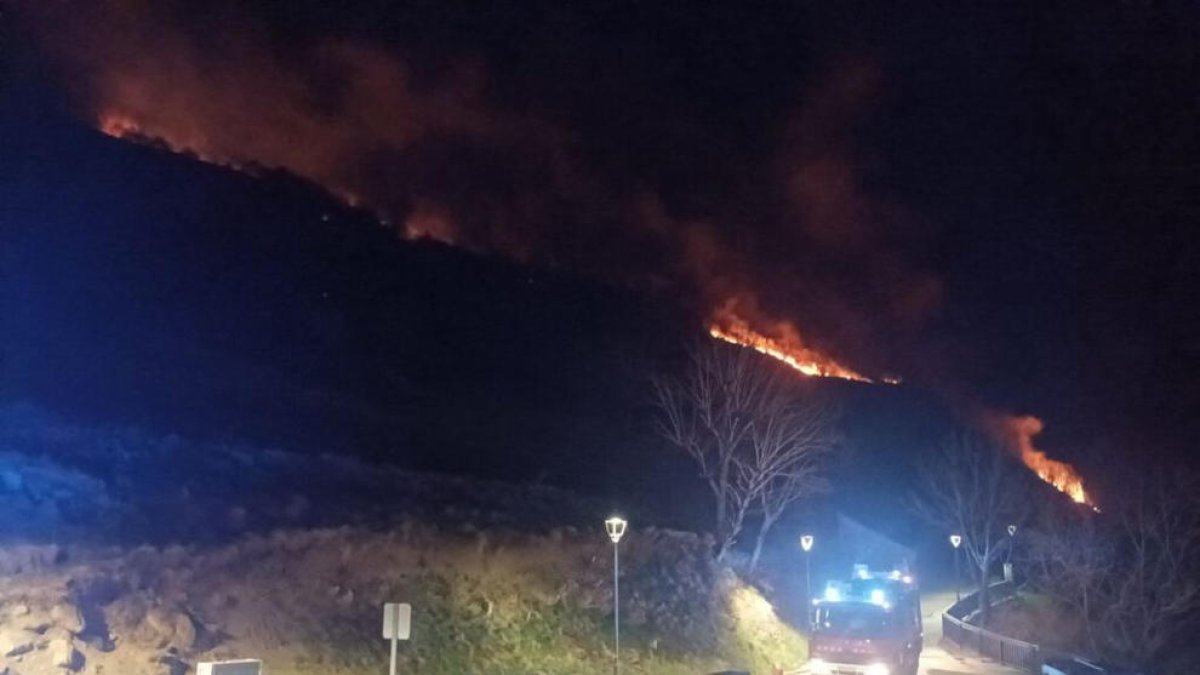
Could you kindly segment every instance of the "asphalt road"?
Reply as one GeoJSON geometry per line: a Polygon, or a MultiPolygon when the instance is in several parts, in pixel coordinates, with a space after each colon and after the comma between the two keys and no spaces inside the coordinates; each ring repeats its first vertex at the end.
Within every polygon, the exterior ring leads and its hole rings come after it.
{"type": "MultiPolygon", "coordinates": [[[[924,637],[924,647],[920,659],[920,674],[925,675],[1023,675],[1023,671],[1000,665],[994,661],[973,655],[942,644],[941,614],[944,609],[954,601],[954,592],[925,593],[922,598],[924,637]]],[[[794,675],[808,675],[808,668],[803,668],[794,675]]]]}
{"type": "Polygon", "coordinates": [[[924,638],[924,647],[920,660],[921,668],[920,672],[924,675],[1019,675],[1023,671],[1000,665],[993,661],[958,650],[952,646],[947,647],[942,644],[941,613],[955,600],[953,591],[944,593],[934,593],[923,595],[922,600],[924,638]]]}

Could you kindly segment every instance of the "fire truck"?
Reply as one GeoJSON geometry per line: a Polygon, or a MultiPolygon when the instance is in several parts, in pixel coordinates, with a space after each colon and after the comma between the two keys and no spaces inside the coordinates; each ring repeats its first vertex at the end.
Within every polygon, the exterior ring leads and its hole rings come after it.
{"type": "Polygon", "coordinates": [[[899,571],[873,573],[858,565],[852,578],[846,581],[835,581],[827,584],[821,597],[813,601],[810,671],[812,675],[917,675],[923,642],[919,592],[913,578],[899,571]]]}

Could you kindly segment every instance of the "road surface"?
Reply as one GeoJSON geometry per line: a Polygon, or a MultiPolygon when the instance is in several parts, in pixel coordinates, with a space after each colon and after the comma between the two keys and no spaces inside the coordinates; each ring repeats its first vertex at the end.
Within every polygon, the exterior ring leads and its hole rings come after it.
{"type": "MultiPolygon", "coordinates": [[[[920,675],[1024,675],[1023,671],[1000,665],[993,661],[955,648],[951,645],[943,646],[942,637],[941,615],[943,610],[954,601],[954,592],[947,593],[931,593],[923,595],[922,601],[924,636],[924,646],[920,659],[920,675]]],[[[794,675],[808,675],[808,668],[803,668],[794,675]]]]}
{"type": "Polygon", "coordinates": [[[952,645],[943,646],[941,616],[944,609],[954,601],[954,592],[925,594],[922,598],[924,645],[920,661],[921,668],[920,672],[924,675],[1015,675],[1025,672],[1001,665],[993,661],[956,648],[952,645]]]}

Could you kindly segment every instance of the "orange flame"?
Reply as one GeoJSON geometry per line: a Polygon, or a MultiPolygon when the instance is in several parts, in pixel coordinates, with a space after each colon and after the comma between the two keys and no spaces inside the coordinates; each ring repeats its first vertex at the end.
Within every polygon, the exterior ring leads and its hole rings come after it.
{"type": "MultiPolygon", "coordinates": [[[[806,345],[797,328],[788,321],[755,321],[756,326],[770,325],[763,333],[757,330],[735,310],[735,304],[746,310],[745,303],[735,299],[725,302],[714,314],[709,329],[710,335],[723,341],[749,348],[776,359],[807,376],[835,378],[867,383],[873,380],[839,363],[832,358],[806,345]]],[[[995,420],[997,429],[1011,440],[1022,461],[1043,480],[1079,503],[1093,506],[1085,490],[1082,480],[1070,464],[1051,459],[1033,445],[1032,438],[1042,431],[1043,421],[1033,416],[996,415],[995,420]]],[[[237,169],[245,167],[233,158],[205,152],[210,146],[203,134],[191,127],[167,130],[144,124],[134,117],[112,110],[104,110],[98,116],[97,125],[102,133],[120,139],[159,143],[174,152],[186,152],[204,161],[237,169]]],[[[433,208],[418,208],[404,224],[403,232],[407,238],[432,238],[454,243],[453,229],[446,216],[433,208]]],[[[351,207],[361,203],[359,195],[328,180],[323,180],[327,188],[351,207]]],[[[308,167],[300,167],[297,172],[310,177],[319,174],[308,167]]],[[[885,376],[880,381],[897,385],[901,378],[885,376]]],[[[760,316],[759,312],[750,307],[749,315],[760,316]]]]}
{"type": "MultiPolygon", "coordinates": [[[[750,348],[780,361],[807,376],[837,378],[873,384],[871,379],[840,364],[831,358],[805,345],[794,325],[789,322],[778,322],[772,325],[773,337],[757,331],[734,311],[729,302],[715,313],[709,328],[712,337],[734,344],[750,348]]],[[[989,424],[1010,442],[1024,464],[1042,480],[1067,496],[1076,503],[1087,505],[1098,511],[1086,492],[1082,479],[1071,464],[1052,459],[1034,445],[1033,440],[1044,429],[1044,423],[1037,417],[993,413],[988,416],[989,424]]],[[[901,378],[886,376],[880,381],[890,384],[898,384],[901,378]]]]}
{"type": "Polygon", "coordinates": [[[111,137],[123,139],[139,135],[142,133],[139,125],[132,119],[118,114],[106,113],[101,115],[98,121],[98,125],[101,132],[111,137]]]}
{"type": "Polygon", "coordinates": [[[1072,465],[1050,458],[1033,444],[1033,440],[1045,427],[1041,419],[1030,415],[1023,416],[995,415],[993,424],[1010,439],[1022,462],[1044,481],[1065,494],[1075,502],[1095,507],[1092,503],[1084,487],[1082,479],[1072,465]]]}
{"type": "Polygon", "coordinates": [[[831,358],[804,345],[797,329],[790,322],[780,322],[774,325],[775,338],[755,331],[748,322],[734,314],[727,307],[718,311],[709,328],[710,336],[727,342],[750,348],[776,359],[808,376],[837,378],[869,383],[873,380],[838,363],[831,358]]]}
{"type": "Polygon", "coordinates": [[[227,158],[216,157],[201,151],[206,146],[200,136],[185,136],[160,133],[131,116],[110,110],[100,112],[97,118],[97,127],[100,132],[117,139],[152,145],[179,154],[187,154],[201,161],[237,170],[245,170],[246,164],[227,158]]]}
{"type": "MultiPolygon", "coordinates": [[[[202,149],[209,145],[198,135],[182,136],[147,126],[131,116],[110,110],[104,110],[97,117],[97,129],[110,137],[129,141],[155,144],[175,153],[189,154],[204,162],[238,170],[245,170],[247,165],[226,157],[220,157],[204,153],[202,149]]],[[[429,204],[421,203],[403,223],[402,234],[409,239],[433,239],[449,244],[456,244],[453,225],[449,217],[429,204]]],[[[352,208],[362,207],[365,201],[357,192],[327,181],[324,186],[330,194],[352,208]]],[[[390,221],[379,215],[381,224],[390,225],[390,221]]]]}

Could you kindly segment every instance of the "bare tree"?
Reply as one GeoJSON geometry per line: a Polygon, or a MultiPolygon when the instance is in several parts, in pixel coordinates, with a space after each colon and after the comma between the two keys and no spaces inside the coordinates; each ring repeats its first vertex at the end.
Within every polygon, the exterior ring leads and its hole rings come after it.
{"type": "Polygon", "coordinates": [[[1112,647],[1132,658],[1138,666],[1150,666],[1155,657],[1183,630],[1190,628],[1184,617],[1195,619],[1200,610],[1200,564],[1200,502],[1197,498],[1194,481],[1162,478],[1142,488],[1134,499],[1120,507],[1117,547],[1120,564],[1112,580],[1111,605],[1102,615],[1105,639],[1112,647]]]}
{"type": "Polygon", "coordinates": [[[1033,538],[1034,583],[1084,620],[1089,650],[1096,654],[1144,668],[1160,666],[1169,646],[1192,630],[1200,615],[1200,504],[1193,478],[1159,477],[1145,483],[1129,497],[1109,505],[1101,515],[1083,511],[1071,518],[1045,518],[1033,538]]]}
{"type": "Polygon", "coordinates": [[[1007,525],[1022,520],[1026,511],[1029,479],[1028,472],[1019,465],[1014,455],[1001,445],[976,432],[964,430],[954,434],[925,459],[921,468],[923,489],[915,501],[916,510],[928,520],[948,533],[960,534],[969,561],[978,575],[980,609],[982,622],[987,624],[990,598],[988,590],[989,572],[1011,541],[1006,529],[1007,525]]]}
{"type": "Polygon", "coordinates": [[[1093,653],[1098,653],[1099,645],[1093,621],[1088,618],[1094,616],[1097,606],[1105,603],[1106,587],[1115,567],[1115,551],[1110,540],[1096,523],[1096,514],[1089,509],[1072,504],[1062,504],[1055,508],[1044,509],[1041,519],[1028,533],[1027,559],[1025,565],[1031,583],[1039,590],[1083,620],[1087,648],[1093,653]]]}
{"type": "Polygon", "coordinates": [[[690,349],[688,366],[680,377],[661,376],[654,379],[654,401],[659,411],[659,429],[662,436],[693,458],[716,499],[717,558],[724,557],[741,532],[747,516],[757,508],[770,509],[769,529],[788,506],[816,485],[817,459],[828,449],[822,440],[833,420],[824,407],[805,407],[795,399],[795,377],[750,350],[714,342],[690,349]]]}
{"type": "Polygon", "coordinates": [[[828,483],[821,474],[824,462],[835,446],[834,422],[837,409],[826,400],[814,397],[795,397],[777,409],[763,411],[754,425],[750,438],[750,452],[735,455],[739,479],[749,483],[745,491],[758,495],[756,509],[761,519],[750,564],[751,571],[756,568],[768,533],[790,506],[800,500],[827,491],[828,483]]]}

